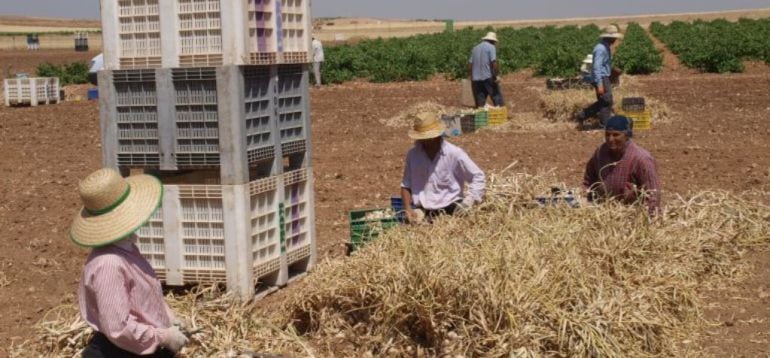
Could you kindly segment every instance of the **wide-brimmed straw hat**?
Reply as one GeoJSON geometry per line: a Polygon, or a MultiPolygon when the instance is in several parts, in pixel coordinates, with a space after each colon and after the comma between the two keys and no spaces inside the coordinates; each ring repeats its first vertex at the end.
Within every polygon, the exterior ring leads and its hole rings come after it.
{"type": "Polygon", "coordinates": [[[445,130],[445,124],[439,120],[437,115],[428,112],[424,112],[416,115],[413,119],[413,127],[409,130],[408,135],[411,138],[415,140],[421,140],[434,138],[442,136],[445,130]]]}
{"type": "Polygon", "coordinates": [[[489,32],[481,39],[484,40],[492,41],[496,43],[498,42],[497,36],[495,32],[489,32]]]}
{"type": "Polygon", "coordinates": [[[147,222],[160,205],[163,194],[162,184],[157,178],[147,175],[140,175],[123,178],[115,169],[100,169],[87,177],[79,183],[78,187],[83,206],[73,220],[69,234],[71,240],[80,246],[89,247],[101,247],[127,238],[147,222]]]}
{"type": "Polygon", "coordinates": [[[603,29],[603,33],[599,36],[602,38],[608,38],[621,39],[623,38],[623,34],[621,33],[616,25],[608,25],[603,29]]]}
{"type": "Polygon", "coordinates": [[[593,58],[592,54],[588,54],[584,59],[582,62],[584,64],[592,64],[593,62],[593,58]]]}

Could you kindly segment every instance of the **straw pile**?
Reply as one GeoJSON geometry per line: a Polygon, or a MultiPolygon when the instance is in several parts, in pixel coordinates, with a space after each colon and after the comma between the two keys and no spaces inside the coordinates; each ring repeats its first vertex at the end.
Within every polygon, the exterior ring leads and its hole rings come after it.
{"type": "MultiPolygon", "coordinates": [[[[536,89],[540,94],[540,106],[543,112],[543,116],[549,120],[555,122],[571,122],[576,121],[578,113],[587,106],[596,101],[595,91],[588,89],[574,89],[553,91],[541,88],[536,89]]],[[[622,98],[627,97],[645,97],[647,106],[651,111],[653,124],[668,122],[673,115],[666,104],[656,99],[645,95],[639,83],[632,77],[624,75],[621,79],[621,86],[613,88],[613,95],[615,102],[615,107],[620,108],[622,98]]]]}
{"type": "Polygon", "coordinates": [[[400,112],[396,116],[389,118],[379,120],[382,124],[390,127],[401,128],[405,128],[413,125],[412,118],[416,115],[420,113],[426,112],[434,114],[437,116],[444,114],[456,113],[462,109],[446,106],[435,102],[427,101],[418,103],[400,112]]]}
{"type": "MultiPolygon", "coordinates": [[[[687,198],[668,198],[666,213],[650,221],[643,207],[603,206],[572,209],[565,207],[527,208],[533,197],[547,193],[550,185],[556,181],[552,175],[503,174],[490,176],[487,200],[464,217],[443,218],[431,226],[403,227],[389,231],[352,257],[326,261],[288,296],[282,309],[272,309],[270,317],[262,318],[254,304],[243,306],[209,292],[170,298],[175,309],[204,329],[202,338],[186,349],[186,356],[222,356],[231,351],[234,357],[248,349],[298,356],[344,357],[377,356],[486,356],[490,357],[581,356],[679,356],[698,353],[682,342],[702,325],[699,289],[729,283],[746,271],[740,259],[745,248],[770,243],[770,207],[724,192],[702,192],[687,198]]],[[[77,313],[72,307],[68,316],[41,323],[41,327],[58,327],[47,332],[42,328],[39,342],[24,348],[64,357],[62,346],[77,347],[83,342],[71,318],[77,313]]]]}

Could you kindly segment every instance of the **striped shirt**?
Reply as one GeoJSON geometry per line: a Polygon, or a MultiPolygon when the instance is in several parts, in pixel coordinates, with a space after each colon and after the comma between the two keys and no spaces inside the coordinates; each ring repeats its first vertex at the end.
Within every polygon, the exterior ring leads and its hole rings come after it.
{"type": "Polygon", "coordinates": [[[412,193],[413,204],[424,209],[433,210],[443,209],[457,201],[463,199],[463,185],[468,182],[468,195],[476,201],[480,201],[484,195],[485,185],[485,176],[483,172],[469,157],[462,149],[442,139],[441,147],[434,160],[430,159],[419,142],[407,153],[405,169],[401,184],[402,188],[410,189],[412,193]]]}
{"type": "Polygon", "coordinates": [[[633,203],[640,199],[645,201],[649,211],[652,214],[659,210],[661,205],[661,187],[657,172],[657,164],[649,152],[636,145],[633,141],[629,141],[622,157],[618,160],[612,159],[608,146],[604,144],[598,148],[587,164],[584,179],[584,185],[589,191],[589,201],[599,197],[609,197],[627,204],[633,203]]]}
{"type": "Polygon", "coordinates": [[[124,242],[94,249],[88,257],[81,280],[78,294],[81,315],[91,328],[103,334],[115,345],[125,350],[139,355],[152,354],[159,348],[159,329],[171,327],[168,307],[164,300],[161,285],[149,263],[140,254],[135,245],[124,242]]]}

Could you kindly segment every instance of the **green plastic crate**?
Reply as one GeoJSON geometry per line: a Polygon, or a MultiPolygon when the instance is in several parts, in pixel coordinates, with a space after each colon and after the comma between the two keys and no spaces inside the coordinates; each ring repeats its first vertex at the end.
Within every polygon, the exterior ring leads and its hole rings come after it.
{"type": "Polygon", "coordinates": [[[351,211],[349,213],[350,226],[351,248],[353,250],[378,237],[380,233],[388,229],[399,225],[398,219],[395,215],[376,219],[366,219],[367,214],[379,211],[387,211],[390,209],[384,208],[379,209],[371,209],[351,211]]]}
{"type": "Polygon", "coordinates": [[[476,129],[483,128],[487,126],[488,125],[488,121],[489,115],[487,111],[482,110],[477,112],[476,111],[475,117],[475,121],[474,119],[476,129]]]}

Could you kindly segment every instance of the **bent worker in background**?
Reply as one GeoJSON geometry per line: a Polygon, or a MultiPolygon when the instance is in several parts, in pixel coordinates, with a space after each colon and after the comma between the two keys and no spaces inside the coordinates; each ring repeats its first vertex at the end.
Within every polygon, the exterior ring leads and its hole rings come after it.
{"type": "Polygon", "coordinates": [[[497,37],[494,32],[488,32],[481,42],[473,48],[469,63],[469,70],[472,83],[472,89],[476,107],[484,107],[487,101],[487,97],[491,97],[494,105],[499,107],[504,105],[502,94],[498,82],[499,67],[496,53],[497,37]]]}
{"type": "Polygon", "coordinates": [[[422,221],[420,211],[429,222],[440,214],[454,215],[468,210],[475,204],[482,200],[485,188],[485,176],[483,172],[462,149],[441,138],[446,128],[436,115],[423,113],[416,116],[413,127],[408,134],[410,138],[416,140],[415,144],[406,155],[404,174],[401,184],[401,194],[407,218],[411,224],[422,221]],[[467,195],[463,194],[464,184],[468,184],[467,195]]]}
{"type": "Polygon", "coordinates": [[[591,77],[593,86],[595,90],[597,101],[593,104],[578,114],[578,120],[582,123],[587,119],[591,117],[598,116],[600,127],[603,127],[608,119],[613,115],[612,107],[614,102],[613,98],[611,82],[612,70],[612,47],[615,42],[623,37],[616,26],[611,25],[606,27],[600,37],[600,41],[594,48],[592,55],[591,77]]]}
{"type": "Polygon", "coordinates": [[[607,122],[605,128],[605,142],[595,152],[586,165],[584,179],[584,186],[587,190],[589,202],[607,199],[617,200],[625,204],[630,204],[641,202],[646,204],[649,214],[653,215],[661,210],[661,185],[658,175],[656,162],[649,152],[640,147],[632,140],[633,132],[631,119],[623,116],[613,116],[607,122]]]}

